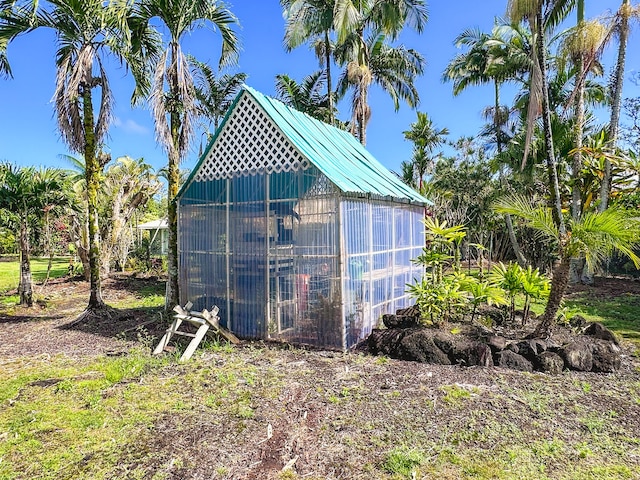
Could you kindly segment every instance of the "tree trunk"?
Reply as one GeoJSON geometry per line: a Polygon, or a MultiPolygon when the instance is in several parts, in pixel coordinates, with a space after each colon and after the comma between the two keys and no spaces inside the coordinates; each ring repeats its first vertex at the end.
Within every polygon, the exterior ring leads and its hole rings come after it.
{"type": "MultiPolygon", "coordinates": [[[[572,167],[572,184],[571,191],[572,195],[571,212],[574,221],[578,221],[582,213],[582,176],[583,162],[581,149],[583,145],[584,122],[585,112],[584,98],[586,75],[583,75],[584,65],[585,64],[582,51],[583,45],[579,45],[579,55],[576,64],[576,78],[579,83],[576,86],[577,90],[575,104],[575,152],[573,156],[572,167]]],[[[580,282],[580,278],[584,267],[584,258],[575,258],[571,259],[569,281],[574,284],[580,282]]],[[[584,0],[579,0],[577,4],[577,25],[579,38],[582,39],[584,35],[582,31],[584,24],[584,0]]]]}
{"type": "Polygon", "coordinates": [[[89,257],[90,297],[87,310],[105,307],[101,294],[100,261],[99,229],[98,220],[98,194],[101,170],[100,162],[96,155],[96,150],[94,128],[94,114],[90,87],[85,84],[83,95],[83,118],[85,141],[84,155],[85,161],[85,177],[87,190],[89,245],[89,257]]]}
{"type": "Polygon", "coordinates": [[[20,279],[18,289],[20,300],[19,304],[31,307],[33,303],[32,278],[30,266],[28,229],[26,216],[22,216],[20,222],[20,235],[19,239],[21,255],[20,262],[20,279]]]}
{"type": "Polygon", "coordinates": [[[360,143],[364,146],[366,146],[366,121],[367,99],[367,87],[363,84],[361,87],[360,97],[361,96],[359,109],[360,109],[359,115],[358,126],[359,137],[360,143]]]}
{"type": "Polygon", "coordinates": [[[46,286],[50,278],[51,268],[52,270],[53,253],[49,214],[49,208],[46,206],[44,214],[45,239],[46,249],[48,257],[48,261],[46,274],[45,279],[43,283],[43,287],[46,286]]]}
{"type": "MultiPolygon", "coordinates": [[[[497,79],[494,83],[494,98],[495,100],[494,125],[496,137],[497,154],[502,154],[502,144],[500,128],[500,120],[499,116],[500,108],[500,85],[497,79]]],[[[516,237],[511,216],[509,214],[505,214],[505,218],[509,239],[518,263],[522,267],[526,267],[526,259],[523,254],[516,237]]],[[[504,181],[502,167],[501,169],[501,182],[504,181]]]]}
{"type": "Polygon", "coordinates": [[[570,259],[563,255],[561,259],[553,271],[553,275],[549,297],[545,309],[542,320],[536,328],[533,334],[533,338],[549,337],[552,327],[556,322],[557,313],[559,309],[567,287],[569,278],[570,259]]]}
{"type": "Polygon", "coordinates": [[[334,120],[333,97],[332,89],[331,66],[331,48],[329,32],[328,29],[325,33],[325,59],[327,79],[327,90],[328,96],[329,116],[330,124],[334,125],[334,120]]]}
{"type": "Polygon", "coordinates": [[[544,139],[547,161],[547,167],[549,179],[553,217],[560,233],[561,239],[565,238],[566,230],[562,214],[562,209],[557,170],[557,164],[555,156],[554,146],[551,127],[551,115],[549,101],[549,89],[547,76],[546,59],[546,51],[544,43],[544,27],[542,15],[542,2],[540,2],[537,13],[536,30],[536,48],[538,55],[538,60],[541,73],[542,100],[544,139]]]}
{"type": "Polygon", "coordinates": [[[526,258],[524,256],[517,240],[513,226],[512,218],[511,218],[510,214],[505,214],[505,220],[511,245],[519,265],[524,268],[527,264],[526,258]]]}
{"type": "MultiPolygon", "coordinates": [[[[609,140],[614,148],[617,146],[617,141],[624,77],[627,44],[629,33],[629,15],[626,9],[631,7],[629,5],[629,0],[623,0],[621,8],[621,21],[619,27],[619,43],[618,54],[613,83],[613,90],[611,112],[609,127],[609,140]]],[[[607,209],[608,205],[611,185],[611,164],[609,160],[605,159],[604,173],[600,195],[601,199],[598,209],[601,212],[607,209]]]]}
{"type": "MultiPolygon", "coordinates": [[[[170,312],[179,302],[177,235],[177,207],[176,198],[179,188],[179,149],[181,120],[179,112],[174,109],[170,112],[170,126],[173,145],[170,149],[168,169],[168,277],[166,292],[166,301],[165,308],[170,312]]],[[[170,87],[174,100],[179,98],[178,80],[176,71],[177,51],[177,45],[172,44],[172,50],[169,77],[170,87]]]]}
{"type": "MultiPolygon", "coordinates": [[[[583,137],[585,110],[584,107],[584,81],[581,81],[577,88],[575,111],[576,122],[575,129],[575,147],[576,151],[573,156],[572,167],[572,196],[571,213],[574,221],[580,218],[582,211],[582,171],[583,165],[581,149],[583,145],[583,137]]],[[[578,75],[581,75],[584,62],[580,59],[577,65],[578,75]]]]}

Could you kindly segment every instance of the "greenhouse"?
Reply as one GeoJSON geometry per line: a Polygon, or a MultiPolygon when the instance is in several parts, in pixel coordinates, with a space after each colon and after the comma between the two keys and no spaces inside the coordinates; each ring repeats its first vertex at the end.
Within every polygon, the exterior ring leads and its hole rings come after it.
{"type": "Polygon", "coordinates": [[[178,195],[179,224],[178,229],[181,303],[191,301],[196,309],[219,307],[221,322],[238,336],[244,338],[270,339],[346,350],[368,335],[380,322],[381,316],[413,303],[406,291],[406,284],[421,276],[423,269],[410,261],[420,254],[424,243],[423,217],[426,200],[383,166],[349,133],[318,121],[248,87],[243,87],[202,157],[178,195]]]}

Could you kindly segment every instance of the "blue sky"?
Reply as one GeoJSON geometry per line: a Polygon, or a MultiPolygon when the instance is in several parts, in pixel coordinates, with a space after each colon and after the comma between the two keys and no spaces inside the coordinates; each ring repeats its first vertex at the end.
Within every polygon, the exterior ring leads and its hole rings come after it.
{"type": "MultiPolygon", "coordinates": [[[[24,165],[36,165],[70,167],[59,155],[69,153],[57,131],[51,102],[55,79],[55,39],[50,31],[37,31],[19,38],[10,46],[8,53],[14,76],[12,80],[0,80],[0,159],[24,165]]],[[[437,126],[450,129],[450,139],[476,135],[482,123],[481,110],[492,102],[492,87],[474,87],[456,97],[451,96],[452,85],[441,83],[441,72],[457,52],[452,40],[464,30],[473,26],[489,32],[495,16],[503,16],[507,0],[467,0],[455,1],[430,0],[429,5],[429,21],[425,32],[421,36],[411,32],[404,33],[399,41],[421,52],[427,60],[425,75],[416,81],[422,102],[417,109],[429,113],[437,126]]],[[[318,69],[318,64],[311,50],[304,46],[288,54],[282,47],[284,22],[278,0],[236,0],[229,3],[242,24],[239,33],[243,49],[236,70],[248,73],[247,84],[268,95],[274,95],[275,74],[285,73],[298,80],[318,69]]],[[[149,110],[142,108],[131,109],[129,101],[132,89],[132,78],[114,65],[110,72],[110,80],[116,101],[114,112],[115,118],[107,144],[113,158],[123,155],[142,157],[157,169],[166,164],[166,156],[156,142],[149,110]]],[[[398,172],[401,161],[411,158],[411,144],[405,140],[402,133],[415,119],[415,112],[404,105],[396,113],[390,98],[375,85],[370,94],[372,116],[368,131],[368,149],[386,166],[398,172]]],[[[188,38],[183,49],[203,61],[217,64],[219,49],[218,35],[202,30],[188,38]]],[[[632,35],[627,60],[627,78],[624,95],[628,97],[640,96],[640,88],[628,81],[630,72],[640,70],[640,45],[637,32],[632,35]]],[[[591,18],[617,8],[621,0],[587,0],[587,17],[591,18]]],[[[191,168],[196,164],[199,140],[195,140],[194,147],[182,167],[191,168]]],[[[615,61],[615,48],[609,47],[604,59],[607,70],[615,61]]],[[[349,118],[348,102],[343,102],[340,106],[340,119],[349,118]]],[[[503,103],[510,102],[513,92],[507,88],[503,93],[503,103]]]]}

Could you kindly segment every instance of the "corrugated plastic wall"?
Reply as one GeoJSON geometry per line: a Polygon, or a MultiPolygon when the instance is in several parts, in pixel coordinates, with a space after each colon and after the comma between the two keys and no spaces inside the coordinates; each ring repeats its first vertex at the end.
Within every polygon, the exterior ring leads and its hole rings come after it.
{"type": "Polygon", "coordinates": [[[340,199],[339,192],[315,167],[302,171],[252,175],[192,183],[181,197],[179,207],[179,243],[181,302],[192,301],[197,309],[219,306],[222,322],[240,337],[273,339],[336,348],[349,348],[366,336],[379,321],[382,314],[411,304],[404,287],[421,275],[423,271],[410,261],[419,255],[424,242],[421,207],[360,199],[340,199]]]}
{"type": "Polygon", "coordinates": [[[347,347],[353,346],[360,340],[367,337],[372,329],[379,325],[383,314],[392,313],[413,303],[406,293],[406,285],[421,277],[424,270],[410,261],[419,255],[424,245],[424,227],[421,221],[425,209],[415,206],[360,200],[345,200],[341,203],[343,250],[343,292],[347,347]]]}

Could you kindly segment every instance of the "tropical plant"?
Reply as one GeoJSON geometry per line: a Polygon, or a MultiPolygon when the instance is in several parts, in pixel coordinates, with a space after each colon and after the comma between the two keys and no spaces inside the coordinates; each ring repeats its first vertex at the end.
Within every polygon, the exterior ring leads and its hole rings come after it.
{"type": "Polygon", "coordinates": [[[177,250],[177,205],[175,200],[179,189],[179,165],[188,152],[192,139],[194,120],[197,113],[195,89],[187,58],[180,46],[185,37],[198,28],[206,26],[218,31],[222,39],[220,62],[220,67],[234,62],[237,57],[239,46],[233,26],[238,24],[236,18],[224,3],[214,0],[178,0],[170,2],[163,0],[141,0],[136,6],[136,16],[131,22],[135,31],[161,23],[168,32],[168,36],[162,52],[155,65],[150,97],[151,108],[155,124],[156,136],[168,155],[168,220],[169,232],[167,301],[166,306],[170,309],[179,302],[177,250]]]}
{"type": "Polygon", "coordinates": [[[507,9],[509,17],[514,23],[519,23],[523,20],[527,21],[534,39],[531,51],[531,71],[529,79],[530,94],[526,125],[526,135],[523,162],[528,158],[530,144],[538,112],[541,112],[543,128],[544,148],[546,159],[549,191],[553,208],[553,217],[562,236],[566,235],[566,228],[563,216],[558,175],[558,169],[551,124],[551,110],[549,100],[549,90],[547,56],[547,33],[553,30],[566,16],[573,5],[573,0],[561,0],[552,2],[551,0],[509,0],[507,9]]]}
{"type": "Polygon", "coordinates": [[[326,119],[328,123],[333,124],[334,118],[334,93],[332,89],[332,79],[331,68],[334,45],[331,39],[331,33],[334,27],[334,16],[336,0],[280,0],[286,21],[284,41],[285,47],[289,52],[306,42],[313,42],[315,53],[324,66],[324,77],[326,85],[326,96],[328,112],[326,119]]]}
{"type": "Polygon", "coordinates": [[[506,265],[500,261],[498,264],[494,265],[488,277],[490,283],[502,289],[506,294],[509,301],[509,321],[513,322],[515,318],[516,302],[517,295],[522,292],[523,276],[523,268],[517,263],[510,263],[506,265]]]}
{"type": "Polygon", "coordinates": [[[424,176],[433,169],[434,161],[433,151],[445,143],[449,130],[445,128],[440,129],[436,127],[426,113],[421,112],[417,112],[417,120],[409,126],[409,130],[403,132],[406,139],[413,142],[414,146],[412,162],[413,162],[413,167],[418,178],[418,187],[419,191],[423,191],[424,176]]]}
{"type": "Polygon", "coordinates": [[[194,72],[196,104],[196,108],[199,115],[208,121],[207,135],[208,139],[213,135],[209,128],[213,123],[214,131],[216,131],[240,89],[247,77],[246,73],[225,74],[217,73],[208,64],[201,62],[194,58],[190,58],[194,72]]]}
{"type": "Polygon", "coordinates": [[[149,165],[142,158],[136,159],[125,156],[117,159],[106,171],[101,193],[101,215],[102,219],[101,236],[102,247],[101,258],[101,265],[105,274],[109,275],[114,257],[116,266],[123,270],[126,263],[126,259],[134,239],[131,222],[135,213],[140,211],[154,194],[160,192],[161,184],[149,165]]]}
{"type": "MultiPolygon", "coordinates": [[[[622,96],[628,39],[630,32],[630,23],[633,19],[638,20],[640,17],[640,5],[632,5],[629,0],[622,0],[621,6],[617,12],[612,23],[611,30],[618,38],[618,51],[616,65],[612,79],[611,92],[611,113],[610,117],[608,135],[614,147],[617,147],[620,119],[620,113],[622,102],[622,96]]],[[[605,160],[605,167],[600,196],[601,200],[599,207],[600,212],[604,210],[608,207],[611,187],[611,164],[609,160],[605,160]]]]}
{"type": "Polygon", "coordinates": [[[468,301],[472,308],[470,321],[473,322],[477,313],[477,309],[481,304],[494,305],[503,305],[507,303],[505,296],[505,291],[501,288],[487,281],[481,281],[474,277],[467,276],[465,281],[461,283],[461,289],[469,294],[468,301]]]}
{"type": "Polygon", "coordinates": [[[0,165],[0,207],[16,218],[18,227],[18,234],[20,249],[20,278],[18,288],[18,293],[21,305],[32,306],[33,302],[33,292],[30,259],[31,252],[29,226],[34,218],[42,220],[48,207],[64,204],[66,200],[62,187],[62,173],[57,170],[37,170],[31,167],[18,167],[12,164],[6,163],[0,165]]]}
{"type": "Polygon", "coordinates": [[[330,111],[329,101],[327,95],[322,92],[326,80],[324,71],[318,71],[305,77],[300,84],[285,74],[280,74],[276,75],[276,86],[277,98],[287,105],[312,117],[328,123],[332,123],[333,115],[330,111]]]}
{"type": "Polygon", "coordinates": [[[550,291],[550,281],[545,275],[541,274],[537,268],[533,269],[531,265],[528,265],[527,268],[523,269],[521,274],[522,288],[522,292],[525,298],[523,310],[523,315],[522,322],[524,326],[527,322],[530,313],[532,301],[548,298],[550,291]]]}
{"type": "Polygon", "coordinates": [[[402,30],[408,26],[420,34],[426,25],[427,17],[426,5],[423,0],[336,0],[334,12],[334,29],[337,37],[336,58],[338,63],[345,67],[338,86],[338,96],[343,95],[349,88],[353,89],[352,102],[352,129],[362,144],[366,144],[366,128],[371,113],[368,98],[369,89],[372,83],[376,83],[391,95],[397,110],[400,98],[413,107],[417,105],[419,99],[417,91],[414,86],[415,77],[421,74],[424,66],[424,61],[419,53],[403,46],[392,47],[387,41],[395,41],[402,30]]]}
{"type": "MultiPolygon", "coordinates": [[[[135,77],[137,94],[145,94],[148,87],[146,61],[155,53],[155,37],[144,27],[138,28],[133,35],[129,28],[131,11],[131,4],[126,2],[104,2],[100,0],[48,0],[44,2],[25,1],[3,2],[3,14],[0,18],[0,52],[18,36],[42,28],[52,29],[56,36],[58,47],[56,58],[57,71],[54,104],[58,125],[62,138],[72,151],[83,154],[86,164],[86,179],[89,231],[90,299],[85,313],[89,315],[105,308],[101,293],[101,284],[99,262],[98,195],[101,173],[109,157],[99,153],[111,121],[113,98],[105,68],[105,59],[109,54],[122,64],[127,65],[135,77]],[[100,91],[100,102],[94,105],[94,93],[100,91]]],[[[0,62],[2,73],[10,74],[5,56],[0,62]]]]}
{"type": "Polygon", "coordinates": [[[550,336],[552,326],[556,323],[556,316],[565,293],[569,278],[570,259],[584,256],[587,264],[593,270],[616,250],[632,260],[636,267],[640,267],[640,259],[633,251],[640,243],[640,222],[637,217],[630,216],[627,212],[610,208],[602,212],[586,212],[578,220],[570,219],[566,222],[570,234],[563,234],[556,223],[550,208],[532,204],[529,198],[514,195],[498,200],[494,205],[495,210],[501,213],[509,213],[519,218],[528,226],[534,229],[550,241],[550,247],[555,248],[559,259],[553,270],[550,292],[543,316],[535,331],[534,336],[550,336]]]}

